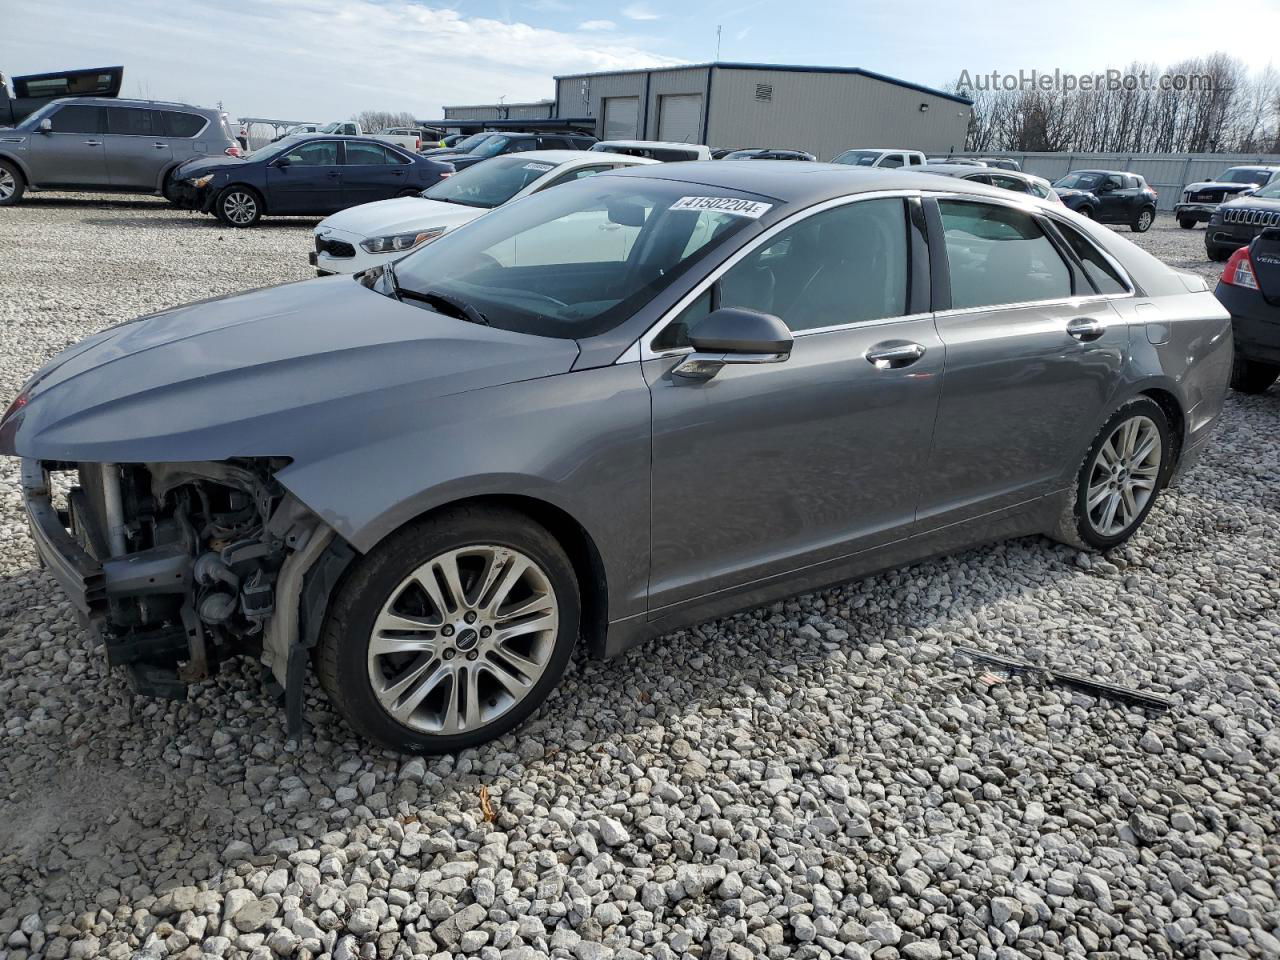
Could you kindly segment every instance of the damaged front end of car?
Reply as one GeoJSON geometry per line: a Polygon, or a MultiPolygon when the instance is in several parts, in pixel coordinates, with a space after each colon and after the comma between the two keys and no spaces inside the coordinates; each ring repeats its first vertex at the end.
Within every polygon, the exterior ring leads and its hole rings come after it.
{"type": "Polygon", "coordinates": [[[299,731],[307,653],[318,636],[329,592],[355,553],[344,541],[273,478],[288,460],[259,458],[242,460],[139,464],[54,462],[24,459],[21,470],[22,492],[39,555],[69,596],[84,626],[102,644],[108,664],[122,669],[137,694],[185,699],[189,685],[209,678],[230,658],[247,655],[259,659],[268,670],[272,691],[284,695],[291,734],[299,731]]]}

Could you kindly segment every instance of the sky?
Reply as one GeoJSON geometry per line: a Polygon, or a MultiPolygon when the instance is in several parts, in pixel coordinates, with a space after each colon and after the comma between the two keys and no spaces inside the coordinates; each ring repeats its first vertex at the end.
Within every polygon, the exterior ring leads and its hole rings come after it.
{"type": "Polygon", "coordinates": [[[1085,73],[1123,66],[1136,59],[1164,64],[1221,49],[1259,71],[1270,63],[1280,31],[1280,0],[1250,4],[1247,21],[1237,18],[1226,31],[1204,0],[1074,0],[1070,3],[992,0],[975,6],[944,0],[885,2],[806,0],[460,0],[214,0],[176,4],[171,0],[51,0],[38,4],[9,0],[0,37],[0,72],[10,74],[124,64],[124,95],[224,106],[231,115],[321,121],[345,118],[362,109],[406,111],[425,121],[440,118],[442,105],[528,101],[554,97],[553,75],[713,60],[719,27],[721,60],[861,67],[930,86],[948,85],[966,69],[972,74],[1033,69],[1085,73]]]}

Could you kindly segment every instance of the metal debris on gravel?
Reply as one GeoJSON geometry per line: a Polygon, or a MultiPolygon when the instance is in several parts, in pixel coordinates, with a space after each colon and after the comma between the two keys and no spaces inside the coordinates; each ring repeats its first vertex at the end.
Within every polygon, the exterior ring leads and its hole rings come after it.
{"type": "MultiPolygon", "coordinates": [[[[0,958],[231,958],[677,958],[1117,958],[1280,957],[1280,724],[1280,583],[1280,391],[1232,400],[1205,462],[1163,500],[1134,541],[1104,559],[1031,538],[980,549],[677,632],[612,663],[579,661],[535,721],[513,735],[451,759],[396,758],[354,738],[313,689],[306,710],[311,732],[294,743],[250,662],[197,689],[186,704],[131,699],[121,678],[106,673],[28,544],[12,461],[0,464],[0,958]],[[1156,716],[1015,676],[990,686],[950,656],[955,644],[1008,653],[1170,695],[1174,708],[1156,716]]],[[[277,221],[243,232],[145,200],[38,195],[1,214],[0,393],[6,400],[47,356],[81,337],[149,310],[305,276],[310,222],[277,221]]],[[[1217,276],[1202,254],[1202,231],[1181,231],[1167,218],[1136,241],[1174,265],[1217,276]]]]}

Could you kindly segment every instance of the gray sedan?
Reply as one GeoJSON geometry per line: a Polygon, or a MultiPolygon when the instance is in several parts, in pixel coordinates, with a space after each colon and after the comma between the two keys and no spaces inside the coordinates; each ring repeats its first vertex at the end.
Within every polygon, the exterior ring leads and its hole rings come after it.
{"type": "Polygon", "coordinates": [[[579,641],[591,655],[614,656],[646,638],[727,612],[994,539],[1042,533],[1082,549],[1106,550],[1131,538],[1173,480],[1200,456],[1220,415],[1232,361],[1230,318],[1199,279],[1169,269],[1125,240],[1054,204],[955,179],[906,172],[763,161],[672,164],[599,175],[503,207],[386,268],[269,288],[173,309],[104,331],[57,356],[26,385],[0,421],[0,453],[21,456],[23,492],[37,549],[88,626],[139,692],[179,697],[233,655],[259,658],[283,689],[291,728],[299,727],[309,666],[350,726],[374,741],[405,751],[454,751],[516,728],[555,687],[579,641]]]}

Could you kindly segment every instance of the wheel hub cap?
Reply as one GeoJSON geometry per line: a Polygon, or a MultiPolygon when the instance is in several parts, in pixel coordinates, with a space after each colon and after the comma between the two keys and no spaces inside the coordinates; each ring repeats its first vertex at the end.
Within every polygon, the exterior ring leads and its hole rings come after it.
{"type": "Polygon", "coordinates": [[[1162,458],[1161,436],[1154,422],[1146,416],[1137,416],[1124,421],[1115,428],[1099,449],[1091,468],[1087,492],[1087,515],[1090,524],[1097,533],[1106,537],[1114,537],[1126,532],[1138,519],[1154,494],[1162,458]]]}
{"type": "Polygon", "coordinates": [[[548,576],[534,560],[511,548],[495,545],[477,545],[443,553],[419,567],[392,592],[375,621],[368,644],[368,680],[382,708],[398,722],[423,732],[445,735],[477,730],[508,712],[532,690],[550,662],[558,630],[558,604],[548,576]]]}

